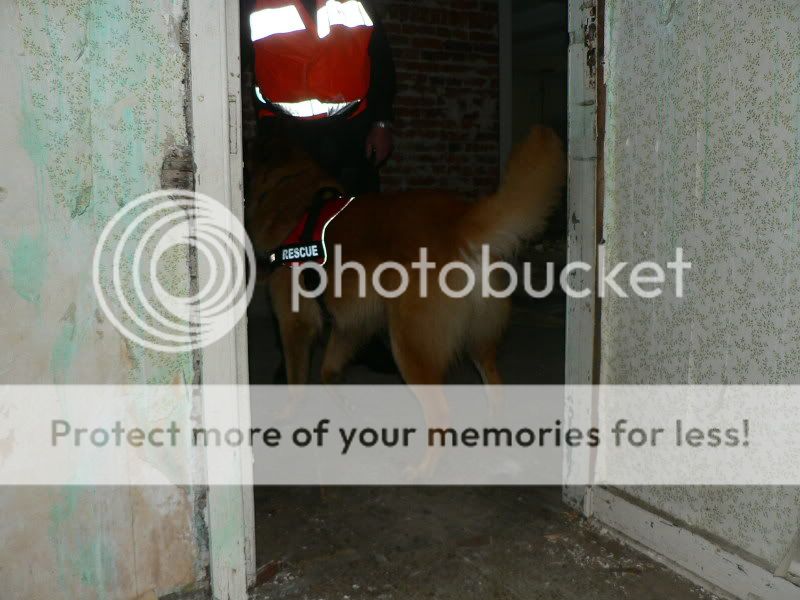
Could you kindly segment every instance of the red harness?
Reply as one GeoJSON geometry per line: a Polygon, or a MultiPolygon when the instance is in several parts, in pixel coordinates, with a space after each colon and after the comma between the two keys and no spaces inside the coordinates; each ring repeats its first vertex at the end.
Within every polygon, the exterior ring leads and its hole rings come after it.
{"type": "Polygon", "coordinates": [[[283,242],[276,248],[269,252],[268,259],[270,269],[274,270],[283,265],[297,266],[304,263],[315,262],[323,266],[327,261],[327,250],[325,240],[326,229],[335,218],[352,202],[354,198],[345,198],[336,188],[323,188],[316,193],[309,209],[301,218],[297,225],[283,242]]]}

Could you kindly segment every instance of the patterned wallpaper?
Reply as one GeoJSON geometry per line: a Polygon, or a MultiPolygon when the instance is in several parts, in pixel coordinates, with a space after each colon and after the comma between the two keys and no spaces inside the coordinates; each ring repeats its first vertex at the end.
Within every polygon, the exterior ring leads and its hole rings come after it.
{"type": "MultiPolygon", "coordinates": [[[[0,302],[0,381],[5,384],[167,383],[193,380],[194,371],[191,354],[170,355],[147,350],[126,341],[100,311],[91,280],[92,256],[101,230],[122,204],[161,187],[162,171],[171,155],[188,151],[184,82],[187,57],[181,48],[184,0],[0,0],[0,302]]],[[[202,490],[185,487],[101,488],[71,486],[42,488],[9,487],[0,490],[0,514],[14,516],[0,520],[0,566],[3,598],[93,599],[146,598],[189,586],[205,577],[208,564],[202,490]]],[[[190,281],[187,257],[171,252],[159,266],[167,289],[188,290],[190,281]]]]}
{"type": "MultiPolygon", "coordinates": [[[[672,291],[658,300],[606,298],[602,310],[602,382],[631,384],[664,383],[800,383],[800,44],[800,3],[792,0],[607,0],[607,76],[608,96],[606,162],[605,238],[608,264],[651,260],[666,264],[680,245],[693,266],[687,277],[686,297],[678,300],[672,291]]],[[[800,520],[800,491],[783,488],[757,489],[665,488],[628,490],[654,506],[773,565],[782,559],[800,520]]]]}

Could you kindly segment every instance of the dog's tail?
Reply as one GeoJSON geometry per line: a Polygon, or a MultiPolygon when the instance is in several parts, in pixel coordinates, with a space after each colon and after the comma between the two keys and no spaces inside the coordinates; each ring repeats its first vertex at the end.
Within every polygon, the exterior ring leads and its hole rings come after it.
{"type": "Polygon", "coordinates": [[[484,243],[490,246],[492,254],[499,257],[509,257],[522,241],[542,234],[550,215],[559,203],[566,176],[566,162],[562,141],[551,128],[536,126],[525,140],[516,147],[509,161],[504,178],[496,194],[480,199],[468,213],[461,226],[462,238],[468,243],[471,251],[479,251],[484,243]]]}

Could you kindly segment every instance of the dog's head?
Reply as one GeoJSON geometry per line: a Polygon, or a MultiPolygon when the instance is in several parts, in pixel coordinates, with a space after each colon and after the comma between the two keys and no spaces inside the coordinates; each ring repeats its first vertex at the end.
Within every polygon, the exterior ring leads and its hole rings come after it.
{"type": "Polygon", "coordinates": [[[246,194],[248,201],[253,202],[259,201],[259,196],[264,192],[276,187],[282,178],[308,168],[307,163],[313,162],[307,154],[292,137],[288,125],[281,119],[268,119],[260,124],[258,137],[250,143],[245,154],[245,179],[247,187],[246,194]]]}
{"type": "Polygon", "coordinates": [[[337,183],[319,166],[291,135],[291,129],[283,120],[275,119],[262,125],[259,137],[251,145],[246,153],[245,172],[246,223],[251,237],[257,248],[267,249],[276,242],[274,238],[287,234],[309,207],[315,193],[323,187],[339,187],[337,183]]]}

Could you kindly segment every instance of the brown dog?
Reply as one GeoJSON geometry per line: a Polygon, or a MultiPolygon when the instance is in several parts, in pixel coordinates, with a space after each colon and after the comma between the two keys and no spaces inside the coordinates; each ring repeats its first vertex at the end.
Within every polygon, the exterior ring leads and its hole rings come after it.
{"type": "MultiPolygon", "coordinates": [[[[331,282],[322,299],[332,318],[331,331],[322,366],[322,380],[327,383],[336,380],[360,346],[381,330],[388,330],[393,354],[405,382],[414,385],[442,385],[448,367],[461,353],[470,356],[487,384],[502,383],[494,358],[510,312],[510,299],[482,298],[479,284],[470,295],[460,299],[448,297],[439,287],[439,271],[451,260],[471,264],[480,283],[480,252],[483,244],[489,244],[493,259],[509,258],[521,242],[541,233],[551,212],[557,206],[565,179],[565,159],[561,141],[551,129],[537,127],[514,152],[499,192],[472,203],[452,193],[429,191],[371,194],[358,197],[330,225],[325,236],[330,256],[335,245],[341,245],[343,262],[354,261],[363,265],[367,273],[366,297],[360,299],[358,274],[351,269],[344,272],[340,297],[335,293],[331,259],[327,264],[331,282]],[[386,260],[403,264],[410,273],[408,290],[398,298],[386,299],[376,293],[371,284],[373,271],[386,260]],[[438,265],[427,273],[427,297],[422,297],[420,277],[410,265],[419,260],[421,247],[428,249],[428,260],[438,265]]],[[[298,151],[284,148],[277,156],[250,166],[247,213],[248,229],[257,251],[266,252],[278,246],[301,219],[317,190],[327,186],[339,187],[315,163],[298,151]]],[[[311,348],[323,327],[323,311],[315,299],[301,298],[298,312],[291,309],[292,267],[282,267],[269,276],[269,287],[273,309],[277,316],[290,386],[308,382],[311,348]]],[[[383,288],[394,291],[401,282],[398,273],[387,269],[380,280],[383,288]]],[[[451,289],[463,289],[467,275],[454,269],[445,279],[451,289]]]]}

